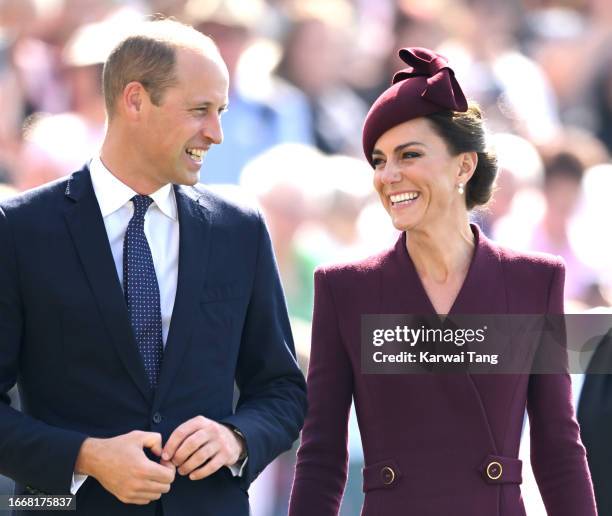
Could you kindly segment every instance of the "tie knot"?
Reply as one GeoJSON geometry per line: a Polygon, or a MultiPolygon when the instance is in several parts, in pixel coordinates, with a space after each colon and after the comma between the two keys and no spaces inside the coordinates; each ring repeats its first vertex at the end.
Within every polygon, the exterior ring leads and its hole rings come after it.
{"type": "Polygon", "coordinates": [[[131,199],[134,204],[134,216],[142,217],[143,218],[147,210],[153,201],[151,197],[142,195],[136,195],[131,199]]]}

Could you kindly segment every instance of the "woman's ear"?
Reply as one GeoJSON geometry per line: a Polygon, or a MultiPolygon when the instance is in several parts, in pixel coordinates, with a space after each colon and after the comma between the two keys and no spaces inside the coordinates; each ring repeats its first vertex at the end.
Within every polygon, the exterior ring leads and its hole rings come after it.
{"type": "Polygon", "coordinates": [[[461,153],[460,157],[459,170],[457,179],[462,183],[467,183],[473,175],[477,167],[478,163],[478,156],[477,152],[472,151],[468,152],[461,153]]]}

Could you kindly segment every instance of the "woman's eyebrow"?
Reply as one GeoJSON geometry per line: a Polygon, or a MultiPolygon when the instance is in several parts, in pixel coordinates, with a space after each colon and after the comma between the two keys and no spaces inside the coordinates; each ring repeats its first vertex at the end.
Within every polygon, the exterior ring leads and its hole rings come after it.
{"type": "MultiPolygon", "coordinates": [[[[394,148],[393,153],[397,153],[403,150],[404,148],[415,145],[418,145],[426,147],[426,144],[416,141],[411,141],[399,145],[394,148]]],[[[374,149],[372,153],[372,155],[377,154],[385,155],[382,151],[378,149],[374,149]]]]}

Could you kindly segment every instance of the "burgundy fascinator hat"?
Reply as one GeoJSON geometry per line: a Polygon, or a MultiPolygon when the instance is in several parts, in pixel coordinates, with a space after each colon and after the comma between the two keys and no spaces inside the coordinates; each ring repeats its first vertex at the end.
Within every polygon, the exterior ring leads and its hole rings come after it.
{"type": "Polygon", "coordinates": [[[467,101],[453,71],[448,65],[446,58],[426,48],[412,47],[399,50],[399,57],[409,66],[395,73],[390,87],[378,97],[370,109],[365,121],[363,131],[363,147],[366,158],[372,166],[372,152],[375,144],[379,137],[394,126],[412,119],[438,112],[450,110],[464,112],[468,109],[467,101]]]}

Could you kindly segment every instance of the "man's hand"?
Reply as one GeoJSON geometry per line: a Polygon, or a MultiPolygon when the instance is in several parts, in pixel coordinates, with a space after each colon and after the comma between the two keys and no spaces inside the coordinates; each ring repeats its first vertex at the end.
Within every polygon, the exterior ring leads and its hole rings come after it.
{"type": "Polygon", "coordinates": [[[201,416],[196,416],[176,428],[164,446],[162,454],[162,459],[175,465],[180,475],[189,475],[190,480],[199,480],[212,474],[223,466],[232,466],[239,460],[245,449],[244,441],[234,432],[226,426],[201,416]]]}
{"type": "Polygon", "coordinates": [[[160,498],[162,494],[168,492],[175,477],[176,469],[172,463],[162,460],[160,464],[150,460],[144,453],[144,448],[148,448],[157,455],[161,455],[162,449],[161,443],[162,439],[159,433],[139,431],[134,431],[113,438],[103,439],[89,438],[85,440],[80,450],[75,466],[75,473],[89,475],[98,480],[103,487],[124,503],[144,505],[160,498]]]}

